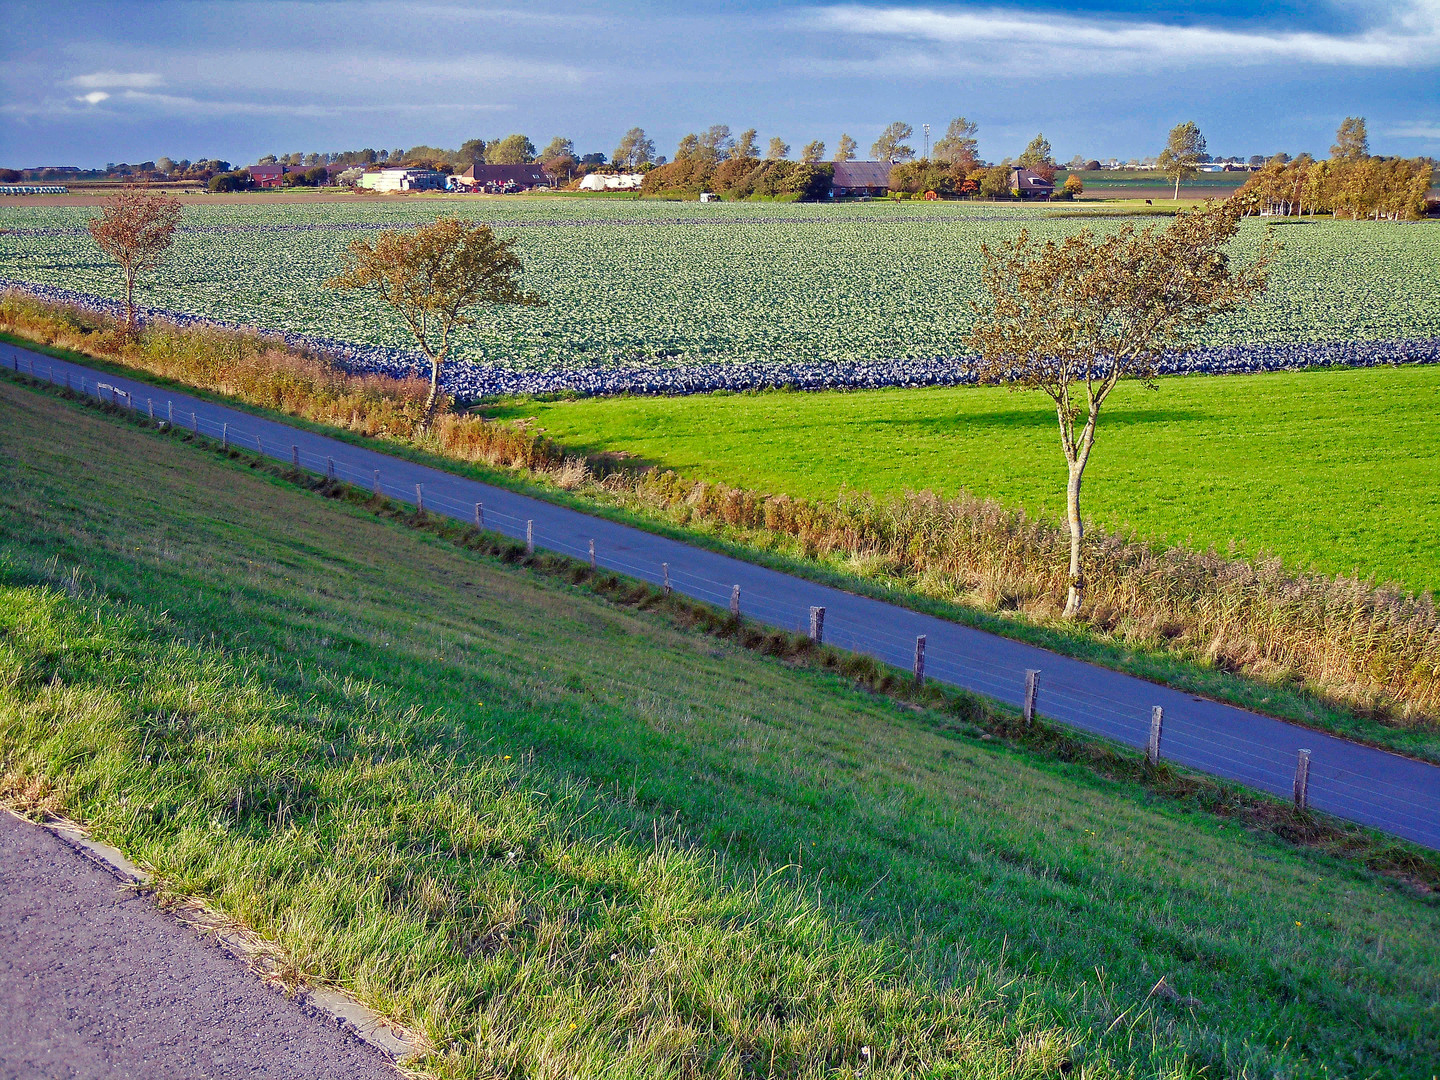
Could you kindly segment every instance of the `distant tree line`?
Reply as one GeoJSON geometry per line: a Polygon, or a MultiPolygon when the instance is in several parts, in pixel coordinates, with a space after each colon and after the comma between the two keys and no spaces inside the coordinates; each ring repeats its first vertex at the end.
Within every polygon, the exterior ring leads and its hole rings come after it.
{"type": "Polygon", "coordinates": [[[1384,220],[1416,219],[1425,213],[1427,195],[1434,178],[1434,163],[1426,159],[1373,156],[1369,152],[1367,126],[1363,117],[1347,117],[1340,126],[1329,159],[1318,161],[1305,154],[1293,159],[1283,153],[1272,158],[1233,196],[1244,213],[1272,213],[1284,216],[1327,212],[1341,218],[1384,220]]]}

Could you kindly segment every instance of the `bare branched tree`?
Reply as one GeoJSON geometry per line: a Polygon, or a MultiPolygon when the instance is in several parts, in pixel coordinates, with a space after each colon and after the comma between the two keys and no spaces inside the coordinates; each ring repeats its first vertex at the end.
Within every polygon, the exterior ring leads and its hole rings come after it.
{"type": "Polygon", "coordinates": [[[975,305],[979,319],[967,340],[980,355],[974,369],[980,381],[1045,392],[1054,401],[1068,473],[1066,513],[1072,542],[1065,616],[1078,615],[1086,593],[1082,553],[1081,482],[1094,445],[1101,407],[1121,378],[1137,379],[1151,389],[1165,351],[1210,319],[1262,294],[1278,245],[1269,237],[1251,263],[1235,268],[1223,248],[1238,229],[1238,210],[1222,203],[1179,214],[1164,231],[1127,225],[1111,235],[1097,236],[1088,228],[1058,244],[1032,242],[1026,231],[997,251],[983,245],[983,283],[989,303],[975,305]]]}
{"type": "Polygon", "coordinates": [[[478,310],[505,305],[537,306],[543,303],[536,295],[521,288],[522,263],[512,250],[514,239],[498,240],[486,224],[472,225],[453,217],[443,217],[412,232],[384,230],[373,245],[359,237],[350,244],[350,261],[344,272],[327,282],[329,287],[346,290],[373,287],[402,318],[431,364],[430,388],[419,432],[429,430],[439,398],[440,374],[451,349],[455,329],[476,323],[478,310]]]}
{"type": "Polygon", "coordinates": [[[128,186],[106,198],[101,208],[101,216],[89,219],[90,234],[101,250],[121,267],[125,282],[126,327],[128,332],[134,332],[135,323],[133,295],[137,275],[156,267],[170,246],[182,215],[182,206],[179,200],[171,196],[134,186],[128,186]]]}

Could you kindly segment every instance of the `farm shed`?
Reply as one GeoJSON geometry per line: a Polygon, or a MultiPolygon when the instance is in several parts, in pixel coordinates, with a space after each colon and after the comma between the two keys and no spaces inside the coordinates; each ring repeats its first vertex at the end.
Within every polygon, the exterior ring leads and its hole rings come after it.
{"type": "Polygon", "coordinates": [[[644,178],[642,173],[611,174],[591,173],[580,180],[579,191],[631,190],[639,190],[644,178]]]}
{"type": "Polygon", "coordinates": [[[397,168],[368,171],[362,175],[359,185],[362,189],[380,191],[441,190],[446,187],[446,175],[437,171],[422,169],[409,169],[397,168]]]}
{"type": "Polygon", "coordinates": [[[1052,182],[1026,168],[1018,167],[1011,169],[1010,189],[1018,198],[1047,200],[1053,195],[1055,186],[1052,182]]]}
{"type": "Polygon", "coordinates": [[[473,191],[502,192],[554,186],[554,180],[541,164],[501,165],[490,165],[474,164],[463,172],[455,174],[452,182],[455,189],[473,191]]]}
{"type": "Polygon", "coordinates": [[[834,162],[834,177],[831,189],[832,197],[881,196],[888,194],[892,166],[891,162],[871,161],[834,162]]]}

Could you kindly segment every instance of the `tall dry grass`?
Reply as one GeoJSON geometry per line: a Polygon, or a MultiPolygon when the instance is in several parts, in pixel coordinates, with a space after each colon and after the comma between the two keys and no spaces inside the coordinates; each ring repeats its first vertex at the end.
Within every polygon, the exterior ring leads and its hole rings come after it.
{"type": "MultiPolygon", "coordinates": [[[[0,298],[0,328],[236,397],[240,400],[368,435],[404,441],[452,459],[521,471],[528,477],[653,517],[711,531],[755,546],[814,559],[843,570],[934,597],[1043,624],[1059,622],[1067,580],[1069,534],[1057,523],[967,495],[944,499],[926,491],[884,498],[847,490],[832,500],[805,500],[686,478],[669,471],[628,470],[571,456],[528,428],[446,410],[422,439],[415,436],[427,385],[422,381],[347,374],[322,355],[288,352],[282,341],[258,335],[155,323],[131,338],[118,332],[113,320],[10,292],[0,298]]],[[[1290,572],[1278,559],[1250,560],[1148,544],[1134,537],[1091,529],[1085,544],[1090,577],[1084,622],[1102,637],[1130,647],[1153,649],[1276,685],[1290,684],[1396,727],[1440,727],[1440,623],[1433,598],[1367,580],[1290,572]]]]}

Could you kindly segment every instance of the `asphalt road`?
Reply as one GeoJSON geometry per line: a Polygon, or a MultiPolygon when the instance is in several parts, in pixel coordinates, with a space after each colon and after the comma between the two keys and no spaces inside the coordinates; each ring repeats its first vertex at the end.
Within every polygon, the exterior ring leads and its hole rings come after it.
{"type": "Polygon", "coordinates": [[[824,641],[910,669],[917,635],[927,636],[926,676],[1015,705],[1022,701],[1027,670],[1039,670],[1038,711],[1047,718],[1139,748],[1148,741],[1153,706],[1163,707],[1162,756],[1183,765],[1289,799],[1292,794],[1299,751],[1310,750],[1309,793],[1311,806],[1440,851],[1440,768],[1163,686],[888,603],[820,585],[784,573],[380,453],[200,399],[24,350],[5,350],[0,362],[96,393],[206,435],[287,462],[296,454],[302,467],[368,488],[377,484],[388,496],[411,502],[422,496],[426,510],[471,522],[480,502],[486,527],[518,539],[531,529],[536,546],[584,559],[593,540],[598,565],[658,584],[668,577],[675,591],[724,607],[730,603],[733,585],[740,585],[743,615],[790,631],[808,627],[810,606],[825,607],[824,641]]]}
{"type": "Polygon", "coordinates": [[[79,1078],[144,1078],[186,1080],[233,1078],[395,1080],[399,1073],[372,1048],[261,981],[238,960],[181,923],[49,831],[0,812],[0,1080],[79,1078]]]}

